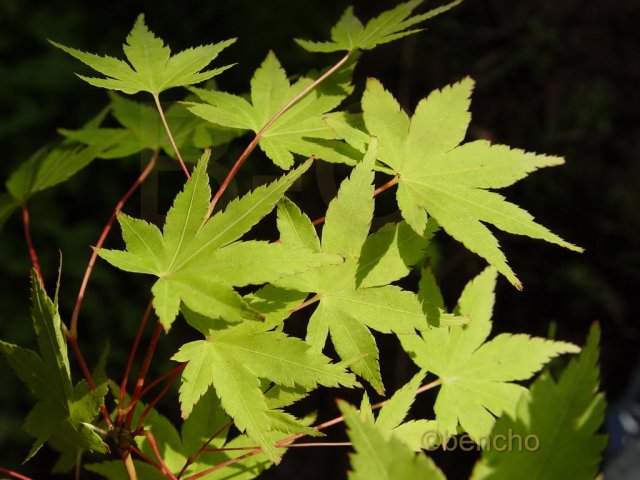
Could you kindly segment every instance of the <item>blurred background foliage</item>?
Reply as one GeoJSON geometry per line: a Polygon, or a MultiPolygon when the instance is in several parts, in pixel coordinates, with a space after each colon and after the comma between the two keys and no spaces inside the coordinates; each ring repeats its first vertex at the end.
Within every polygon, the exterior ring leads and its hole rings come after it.
{"type": "MultiPolygon", "coordinates": [[[[540,222],[568,240],[587,248],[582,256],[539,242],[500,234],[507,256],[526,287],[521,293],[503,281],[499,284],[494,330],[545,335],[554,321],[557,337],[582,344],[591,321],[600,320],[603,331],[602,362],[603,385],[611,402],[620,397],[638,360],[639,310],[633,299],[640,284],[640,127],[636,110],[640,104],[640,29],[640,4],[636,1],[556,0],[467,0],[463,5],[427,24],[427,31],[365,53],[356,71],[357,93],[367,76],[379,77],[409,111],[431,90],[471,74],[477,83],[472,105],[473,119],[469,137],[484,138],[533,151],[565,156],[567,165],[537,173],[506,192],[509,199],[529,210],[540,222]]],[[[293,37],[323,39],[348,3],[274,0],[266,2],[239,0],[225,2],[91,1],[42,2],[17,0],[0,0],[0,144],[2,148],[0,179],[5,180],[11,171],[40,147],[57,139],[56,128],[79,128],[108,102],[107,93],[89,86],[72,75],[83,67],[47,43],[47,38],[88,51],[116,55],[137,14],[145,11],[150,27],[176,50],[237,36],[239,41],[221,55],[219,62],[239,64],[216,79],[221,89],[238,93],[247,90],[250,76],[270,49],[275,51],[288,72],[300,73],[329,65],[333,57],[306,53],[292,42],[293,37]]],[[[62,314],[69,316],[91,249],[115,203],[137,175],[144,158],[122,160],[99,161],[61,187],[39,195],[30,204],[33,235],[49,285],[53,282],[59,251],[63,255],[62,314]]],[[[91,365],[110,340],[109,374],[118,379],[147,298],[147,280],[129,278],[99,262],[89,287],[80,322],[80,344],[91,365]]],[[[29,316],[28,274],[30,263],[18,216],[11,218],[0,235],[0,338],[24,345],[34,344],[29,316]]],[[[18,468],[31,442],[19,427],[33,400],[3,362],[0,368],[0,466],[18,468]]],[[[481,261],[455,243],[439,235],[437,271],[446,298],[453,302],[463,285],[483,267],[481,261]]],[[[348,463],[343,451],[316,450],[292,452],[268,478],[325,478],[333,468],[344,471],[348,463]]],[[[393,342],[385,340],[382,349],[383,374],[390,392],[409,379],[412,370],[393,342]]],[[[157,212],[164,212],[183,179],[168,165],[154,181],[159,185],[157,212]]],[[[356,1],[356,14],[365,19],[397,4],[396,0],[356,1]]],[[[176,347],[173,338],[161,342],[154,372],[165,372],[176,347]]],[[[47,453],[19,470],[42,479],[54,458],[47,453]]],[[[457,478],[466,478],[469,466],[450,455],[437,459],[457,478]]],[[[245,170],[249,178],[273,174],[257,152],[245,170]]],[[[318,170],[317,192],[326,190],[327,176],[345,174],[339,168],[318,170]]],[[[322,418],[335,412],[329,394],[316,405],[322,418]]],[[[143,210],[140,196],[133,197],[125,211],[136,216],[143,210]]],[[[243,141],[234,142],[221,162],[229,166],[243,141]]],[[[306,208],[311,215],[323,214],[322,194],[306,208]]],[[[378,205],[380,216],[391,212],[382,199],[378,205]]],[[[180,98],[182,91],[168,91],[164,99],[180,98]]],[[[175,415],[175,408],[168,402],[164,413],[175,415]]],[[[108,244],[120,245],[116,231],[108,244]]],[[[176,328],[174,340],[187,334],[176,328]]]]}

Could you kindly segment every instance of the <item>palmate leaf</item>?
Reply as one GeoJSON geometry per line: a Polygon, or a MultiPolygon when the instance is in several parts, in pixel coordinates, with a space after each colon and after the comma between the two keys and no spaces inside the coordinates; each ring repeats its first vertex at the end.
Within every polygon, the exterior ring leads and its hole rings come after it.
{"type": "Polygon", "coordinates": [[[126,251],[99,249],[99,255],[113,265],[126,271],[155,275],[159,278],[152,288],[154,309],[167,331],[178,314],[181,301],[193,311],[212,318],[223,318],[232,322],[244,319],[259,319],[261,314],[250,308],[233,287],[262,284],[282,276],[341,261],[339,256],[316,253],[300,248],[286,248],[282,245],[256,241],[235,242],[270,211],[292,183],[309,168],[311,160],[269,185],[260,187],[253,192],[229,204],[226,210],[207,220],[211,192],[206,169],[209,156],[208,152],[202,157],[182,192],[177,196],[169,212],[162,232],[156,227],[142,220],[132,218],[122,214],[118,217],[127,247],[126,251]]]}
{"type": "Polygon", "coordinates": [[[350,480],[384,479],[386,480],[405,479],[445,480],[445,476],[430,458],[421,453],[416,454],[402,442],[369,419],[363,418],[355,408],[340,400],[339,406],[345,418],[345,422],[348,427],[348,434],[356,453],[351,456],[351,470],[348,476],[350,480]]]}
{"type": "Polygon", "coordinates": [[[106,392],[106,382],[92,392],[84,380],[73,386],[71,379],[67,349],[57,305],[48,297],[34,272],[32,278],[32,316],[34,329],[37,337],[39,353],[0,340],[0,351],[17,375],[37,398],[38,402],[27,416],[24,426],[26,432],[37,438],[24,462],[32,458],[51,437],[57,435],[64,439],[70,450],[88,449],[102,452],[106,450],[106,446],[96,434],[84,425],[95,419],[106,392]]]}
{"type": "MultiPolygon", "coordinates": [[[[378,364],[378,350],[370,328],[383,333],[410,334],[416,329],[427,328],[427,321],[420,302],[414,293],[406,291],[389,283],[405,276],[409,269],[396,268],[381,276],[371,265],[403,262],[398,249],[388,248],[389,244],[409,244],[418,247],[417,235],[409,229],[397,229],[403,236],[396,242],[373,242],[382,246],[378,249],[374,247],[368,252],[365,263],[359,263],[362,247],[367,243],[374,206],[373,197],[373,163],[376,146],[372,144],[365,158],[353,170],[350,177],[342,183],[337,195],[329,205],[322,233],[322,242],[312,238],[313,226],[307,217],[287,202],[282,203],[279,208],[278,225],[282,234],[281,243],[290,246],[303,245],[307,248],[329,252],[338,254],[346,259],[344,264],[327,266],[292,277],[279,279],[276,284],[282,287],[316,294],[320,301],[308,324],[306,339],[318,352],[324,348],[329,335],[340,358],[349,363],[351,369],[370,383],[379,392],[384,392],[378,364]],[[369,281],[362,271],[371,273],[373,280],[369,281]],[[393,260],[384,260],[387,253],[393,260]]],[[[422,239],[422,249],[427,241],[422,239]]]]}
{"type": "Polygon", "coordinates": [[[294,40],[307,51],[316,52],[327,52],[365,50],[370,50],[377,46],[412,34],[422,30],[410,28],[426,20],[436,16],[460,4],[463,0],[457,0],[443,6],[418,15],[410,16],[413,10],[421,4],[424,0],[413,0],[401,4],[371,20],[364,27],[358,18],[353,14],[353,7],[348,7],[331,31],[331,42],[316,42],[299,39],[294,40]]]}
{"type": "Polygon", "coordinates": [[[606,445],[606,436],[597,433],[604,419],[605,403],[604,395],[599,391],[598,346],[600,334],[597,324],[591,330],[586,346],[580,356],[572,361],[556,382],[548,372],[543,373],[532,385],[529,394],[522,397],[515,412],[499,419],[491,433],[491,438],[520,439],[520,444],[512,440],[512,448],[495,448],[484,450],[481,462],[477,463],[472,476],[473,480],[493,480],[523,478],[534,480],[569,478],[579,480],[591,480],[597,477],[601,455],[606,445]]]}
{"type": "Polygon", "coordinates": [[[257,442],[270,460],[279,461],[280,454],[274,444],[272,430],[293,433],[304,432],[312,435],[316,432],[306,428],[281,410],[269,408],[264,394],[261,390],[260,377],[286,387],[300,386],[309,391],[321,385],[334,387],[339,385],[356,386],[355,378],[344,370],[344,366],[331,364],[329,359],[320,353],[314,351],[303,341],[281,333],[239,325],[234,327],[209,333],[206,339],[184,344],[172,359],[177,361],[189,362],[182,375],[182,383],[180,389],[180,400],[183,417],[188,417],[195,403],[212,385],[221,401],[223,407],[232,417],[236,426],[257,442]]]}
{"type": "Polygon", "coordinates": [[[142,14],[138,17],[123,49],[129,63],[112,57],[88,53],[51,41],[52,44],[89,66],[107,78],[101,78],[78,76],[88,83],[98,87],[121,91],[126,94],[133,94],[144,91],[156,96],[162,91],[175,87],[197,84],[209,79],[227,69],[231,65],[215,69],[202,71],[216,58],[221,51],[233,43],[235,39],[184,50],[172,56],[170,48],[159,38],[149,31],[142,14]]]}
{"type": "Polygon", "coordinates": [[[411,120],[400,108],[393,96],[376,80],[369,80],[362,101],[365,125],[370,134],[378,139],[378,159],[393,170],[399,178],[397,201],[402,215],[417,233],[425,232],[428,212],[446,232],[492,264],[518,288],[522,288],[493,235],[483,223],[489,223],[506,232],[538,238],[577,251],[583,250],[565,241],[534,221],[532,216],[500,195],[486,189],[507,187],[539,168],[562,164],[564,159],[530,153],[500,145],[492,145],[484,141],[476,141],[460,145],[464,138],[471,117],[468,110],[473,81],[467,78],[458,83],[433,92],[419,103],[411,120]]]}
{"type": "MultiPolygon", "coordinates": [[[[327,113],[337,107],[352,90],[350,79],[352,68],[345,68],[306,95],[285,112],[265,131],[260,140],[259,145],[266,155],[278,166],[284,169],[290,168],[294,161],[293,153],[308,156],[315,156],[328,161],[353,162],[352,158],[343,156],[340,152],[337,144],[335,149],[321,142],[336,138],[334,131],[325,122],[326,117],[341,116],[341,113],[327,113]]],[[[302,77],[291,85],[283,68],[274,54],[270,52],[251,80],[251,103],[242,97],[219,91],[198,89],[191,90],[206,103],[187,103],[188,109],[196,115],[214,124],[241,130],[250,130],[257,133],[288,103],[313,82],[311,78],[302,77]]]]}
{"type": "MultiPolygon", "coordinates": [[[[438,376],[442,383],[434,408],[439,429],[444,436],[456,434],[458,425],[473,438],[477,440],[489,434],[497,416],[504,413],[513,414],[520,396],[527,391],[524,387],[511,382],[528,379],[552,358],[560,354],[578,352],[579,348],[572,344],[521,335],[502,334],[487,342],[491,327],[491,317],[494,300],[494,291],[497,273],[494,268],[489,267],[466,286],[459,300],[457,311],[471,319],[466,326],[451,328],[437,328],[421,332],[421,335],[400,336],[402,344],[417,365],[438,376]]],[[[431,295],[431,300],[438,303],[438,295],[431,295]]]]}

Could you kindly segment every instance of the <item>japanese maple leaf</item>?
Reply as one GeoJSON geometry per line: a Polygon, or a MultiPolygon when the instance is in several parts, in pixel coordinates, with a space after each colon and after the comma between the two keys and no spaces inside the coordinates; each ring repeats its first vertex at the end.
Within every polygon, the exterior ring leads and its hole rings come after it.
{"type": "Polygon", "coordinates": [[[134,94],[142,91],[149,92],[156,98],[161,92],[174,87],[192,85],[205,81],[227,69],[230,65],[215,69],[201,71],[216,58],[221,51],[233,43],[235,39],[226,40],[221,42],[187,49],[172,56],[169,47],[149,30],[144,21],[144,14],[138,17],[123,49],[128,62],[113,57],[96,55],[62,45],[52,41],[52,44],[104,75],[106,79],[77,75],[82,79],[93,86],[121,91],[127,94],[134,94]]]}
{"type": "Polygon", "coordinates": [[[409,264],[417,262],[426,243],[408,228],[397,225],[391,233],[390,229],[368,236],[374,209],[372,166],[376,148],[370,147],[365,159],[354,168],[350,177],[342,183],[337,195],[329,205],[320,241],[308,217],[288,204],[280,204],[279,209],[278,224],[281,234],[281,242],[286,245],[304,245],[313,251],[338,254],[346,259],[341,265],[329,265],[292,277],[283,278],[275,282],[278,286],[315,294],[318,305],[308,323],[306,340],[320,352],[324,347],[329,335],[337,352],[342,359],[349,362],[352,370],[372,384],[379,393],[383,391],[378,362],[378,350],[371,329],[384,333],[407,334],[429,326],[421,302],[413,292],[406,291],[390,283],[406,275],[409,270],[403,262],[404,245],[413,245],[412,252],[406,260],[409,264]]]}
{"type": "MultiPolygon", "coordinates": [[[[507,413],[513,414],[518,401],[526,388],[514,382],[528,379],[539,370],[552,358],[560,354],[578,352],[579,348],[569,343],[521,335],[501,334],[487,342],[491,327],[491,317],[494,300],[494,292],[497,273],[495,268],[489,267],[466,286],[459,300],[457,311],[471,319],[466,326],[452,328],[446,327],[430,329],[415,335],[400,336],[402,344],[417,365],[438,376],[442,383],[434,407],[438,429],[445,435],[456,435],[458,425],[472,437],[477,440],[489,434],[497,416],[507,413]]],[[[435,304],[441,303],[441,297],[432,291],[429,299],[435,304]]]]}
{"type": "Polygon", "coordinates": [[[501,145],[493,145],[485,141],[475,141],[462,144],[471,116],[468,110],[473,83],[469,77],[460,82],[433,92],[419,103],[412,118],[403,111],[390,93],[376,80],[370,79],[362,99],[364,121],[368,132],[378,140],[378,159],[388,166],[398,179],[397,200],[402,215],[417,233],[423,234],[429,213],[446,232],[492,264],[518,288],[523,288],[507,262],[497,240],[484,223],[488,223],[507,232],[545,240],[576,251],[583,250],[565,241],[534,221],[529,213],[489,189],[507,187],[539,168],[563,164],[563,158],[535,154],[501,145]]]}
{"type": "Polygon", "coordinates": [[[260,318],[259,312],[251,309],[233,287],[255,285],[273,281],[282,276],[341,261],[340,256],[317,253],[301,248],[288,248],[280,244],[257,241],[236,242],[271,210],[290,185],[309,168],[311,160],[267,186],[263,186],[233,202],[225,210],[208,219],[211,193],[206,169],[209,153],[202,157],[182,192],[178,194],[169,212],[162,232],[154,225],[122,214],[118,217],[127,249],[126,251],[99,249],[99,255],[113,265],[126,271],[155,275],[158,279],[152,288],[154,309],[167,331],[178,314],[181,301],[191,309],[206,316],[234,321],[260,318]]]}
{"type": "Polygon", "coordinates": [[[364,27],[358,18],[353,14],[353,7],[348,7],[331,31],[331,42],[316,42],[299,39],[294,40],[306,50],[313,52],[327,52],[365,50],[370,50],[377,46],[412,34],[422,30],[410,28],[428,19],[443,13],[459,4],[462,0],[455,1],[422,14],[411,16],[412,11],[421,4],[424,0],[413,0],[401,4],[390,10],[384,12],[372,19],[364,27]]]}
{"type": "Polygon", "coordinates": [[[86,426],[96,417],[105,395],[107,387],[105,382],[92,391],[84,380],[73,385],[71,376],[66,343],[58,310],[57,298],[53,302],[47,295],[34,271],[31,279],[32,293],[32,319],[39,349],[39,353],[0,340],[0,351],[17,375],[39,400],[25,419],[24,431],[37,438],[24,462],[32,458],[47,441],[60,439],[75,452],[86,449],[103,452],[107,451],[107,446],[94,431],[86,426]]]}
{"type": "Polygon", "coordinates": [[[334,387],[340,385],[354,387],[357,383],[353,375],[345,371],[345,365],[330,364],[330,359],[312,349],[306,342],[275,331],[264,331],[269,325],[248,323],[220,330],[203,330],[207,338],[184,344],[172,359],[183,362],[189,362],[182,375],[182,383],[180,389],[180,400],[183,416],[188,418],[195,403],[212,385],[225,410],[234,420],[234,424],[256,441],[271,460],[278,461],[280,454],[274,444],[273,432],[317,434],[314,430],[305,427],[292,416],[277,408],[270,408],[267,398],[261,389],[261,378],[286,387],[300,386],[309,391],[320,385],[334,387]]]}
{"type": "MultiPolygon", "coordinates": [[[[290,168],[294,161],[294,153],[306,156],[314,155],[327,161],[343,161],[344,156],[320,141],[336,138],[334,131],[326,124],[325,119],[334,116],[341,116],[341,113],[328,113],[339,105],[352,89],[349,83],[352,68],[348,68],[338,73],[299,100],[273,122],[262,134],[258,145],[275,164],[284,169],[290,168]]],[[[206,103],[187,103],[189,111],[215,124],[236,129],[260,132],[281,109],[305,90],[314,81],[304,76],[291,85],[284,70],[274,54],[270,52],[251,80],[251,103],[243,97],[216,90],[191,89],[206,103]]],[[[341,145],[336,142],[336,149],[341,145]]]]}

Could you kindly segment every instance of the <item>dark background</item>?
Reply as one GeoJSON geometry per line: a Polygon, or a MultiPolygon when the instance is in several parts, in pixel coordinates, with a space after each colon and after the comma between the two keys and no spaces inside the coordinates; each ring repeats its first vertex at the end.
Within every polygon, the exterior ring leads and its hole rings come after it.
{"type": "MultiPolygon", "coordinates": [[[[533,151],[565,156],[567,165],[537,173],[505,192],[509,199],[530,211],[544,226],[587,249],[582,256],[539,241],[497,234],[511,264],[526,288],[517,293],[503,278],[499,282],[494,330],[546,335],[551,321],[557,326],[557,337],[582,344],[590,324],[597,319],[602,325],[602,383],[610,403],[619,400],[638,361],[638,307],[632,298],[640,284],[640,255],[636,246],[640,231],[639,94],[640,5],[637,1],[555,0],[467,0],[462,6],[427,23],[427,31],[365,53],[355,73],[360,92],[366,76],[379,77],[409,111],[432,90],[470,74],[478,82],[472,103],[473,118],[469,138],[480,137],[533,151]]],[[[250,76],[271,48],[291,74],[326,66],[339,57],[304,52],[291,38],[323,39],[348,3],[291,1],[167,2],[124,2],[102,1],[32,2],[0,0],[0,180],[4,181],[15,167],[41,146],[56,139],[56,127],[77,128],[107,104],[106,94],[78,80],[72,72],[85,71],[76,61],[46,43],[46,38],[89,51],[121,56],[120,46],[139,12],[146,12],[149,27],[176,50],[236,36],[240,39],[218,61],[239,64],[218,78],[220,89],[239,93],[247,90],[250,76]]],[[[66,185],[38,195],[30,202],[34,238],[49,285],[53,280],[59,251],[64,255],[61,312],[69,316],[90,251],[115,203],[134,179],[144,158],[97,162],[66,185]]],[[[128,277],[99,263],[91,281],[80,322],[80,343],[91,365],[110,339],[109,374],[118,379],[145,304],[148,280],[128,277]]],[[[12,217],[0,235],[0,339],[33,346],[27,286],[30,264],[18,216],[12,217]]],[[[0,368],[0,465],[43,479],[54,457],[46,452],[26,466],[19,466],[32,441],[19,428],[32,400],[4,363],[0,368]]],[[[344,451],[289,452],[281,467],[265,478],[333,478],[348,465],[344,451]]],[[[452,303],[464,284],[483,267],[481,261],[441,234],[438,245],[442,260],[437,271],[446,298],[452,303]]],[[[389,359],[383,366],[383,377],[390,392],[406,381],[414,370],[398,356],[396,344],[384,339],[381,350],[389,359]]],[[[161,190],[157,212],[164,212],[181,181],[179,173],[165,170],[156,180],[161,190]]],[[[165,372],[182,332],[178,327],[174,336],[161,341],[154,372],[165,372]]],[[[437,457],[451,478],[466,478],[472,458],[437,457]]],[[[376,2],[355,1],[356,14],[365,20],[398,2],[385,0],[376,2]]],[[[320,419],[328,419],[335,411],[329,394],[320,397],[320,419]]],[[[254,179],[275,172],[263,163],[245,167],[254,179]]],[[[141,214],[141,198],[135,196],[125,210],[132,215],[141,214]]],[[[222,163],[228,165],[246,140],[234,143],[222,163]]],[[[309,214],[322,214],[321,201],[309,199],[309,214]]],[[[163,411],[174,416],[173,398],[163,411]]],[[[380,199],[380,215],[391,213],[380,199]]],[[[119,246],[117,230],[108,244],[119,246]]],[[[164,98],[180,98],[178,89],[164,98]]]]}

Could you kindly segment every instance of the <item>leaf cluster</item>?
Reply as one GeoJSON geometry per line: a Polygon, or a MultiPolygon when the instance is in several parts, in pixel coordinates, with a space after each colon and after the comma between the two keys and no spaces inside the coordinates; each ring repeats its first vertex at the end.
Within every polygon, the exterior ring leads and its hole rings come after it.
{"type": "MultiPolygon", "coordinates": [[[[11,367],[38,399],[23,428],[36,439],[28,460],[47,442],[63,453],[61,465],[82,451],[106,452],[97,414],[113,401],[116,428],[130,429],[133,440],[120,459],[92,463],[85,468],[110,479],[132,478],[131,468],[142,478],[253,478],[280,460],[291,443],[305,436],[322,436],[325,424],[313,425],[313,414],[296,418],[289,408],[319,388],[363,389],[360,409],[340,400],[339,408],[353,448],[349,478],[446,478],[425,451],[445,444],[452,436],[465,435],[485,450],[472,478],[526,478],[531,471],[540,478],[562,478],[572,472],[580,478],[593,478],[604,443],[596,433],[603,416],[603,396],[597,393],[597,328],[593,331],[582,354],[556,380],[543,368],[557,356],[581,352],[575,344],[517,334],[491,335],[494,298],[499,273],[517,288],[523,288],[487,224],[505,232],[542,240],[576,251],[582,250],[535,222],[531,215],[493,190],[508,187],[538,169],[562,164],[564,160],[483,141],[466,141],[474,81],[468,77],[430,93],[409,114],[377,79],[368,79],[361,98],[353,100],[352,75],[359,53],[414,33],[421,23],[459,4],[460,0],[424,13],[411,14],[423,2],[411,0],[363,24],[349,7],[330,32],[330,42],[295,41],[309,52],[346,52],[333,67],[291,78],[271,51],[254,73],[247,93],[238,95],[196,86],[230,67],[208,67],[234,39],[174,53],[138,18],[123,47],[126,61],[52,43],[103,76],[78,76],[92,85],[130,95],[145,91],[153,96],[156,108],[110,92],[110,105],[83,128],[60,130],[65,139],[52,149],[39,152],[13,172],[0,199],[0,222],[37,192],[63,182],[95,159],[126,159],[141,152],[164,152],[182,162],[181,149],[194,164],[182,189],[176,194],[162,226],[120,212],[117,217],[124,246],[120,248],[96,248],[96,256],[124,272],[153,277],[150,293],[154,315],[167,335],[178,321],[190,328],[171,358],[178,367],[158,380],[169,383],[156,400],[142,404],[144,372],[130,397],[126,379],[107,396],[107,380],[91,389],[85,380],[72,384],[66,340],[77,341],[63,326],[56,301],[47,296],[39,276],[32,277],[32,314],[39,352],[0,341],[0,350],[11,367]],[[465,287],[455,308],[447,309],[438,286],[429,249],[442,233],[452,236],[489,265],[465,287]],[[342,163],[350,170],[321,219],[312,221],[290,191],[315,162],[342,163]],[[381,404],[371,405],[368,393],[386,396],[378,345],[381,335],[391,336],[420,372],[381,404]],[[238,196],[220,209],[216,201],[255,148],[261,149],[263,162],[271,162],[283,171],[277,179],[238,196]],[[248,134],[253,138],[215,192],[208,174],[212,147],[234,142],[248,134]],[[537,436],[545,446],[537,452],[495,452],[486,448],[485,440],[508,431],[537,436]],[[377,196],[391,189],[402,220],[372,229],[377,196]],[[180,429],[154,407],[179,375],[180,429]],[[411,412],[417,393],[429,390],[436,398],[431,416],[411,412]],[[158,95],[175,87],[189,87],[183,99],[163,110],[158,95]],[[257,224],[275,219],[279,238],[263,239],[254,233],[257,224]],[[589,455],[570,469],[563,459],[569,452],[572,458],[589,455]],[[360,109],[345,107],[346,98],[360,104],[360,109]],[[543,371],[530,388],[525,383],[543,371]]],[[[160,332],[158,328],[142,369],[147,368],[160,332]]]]}

